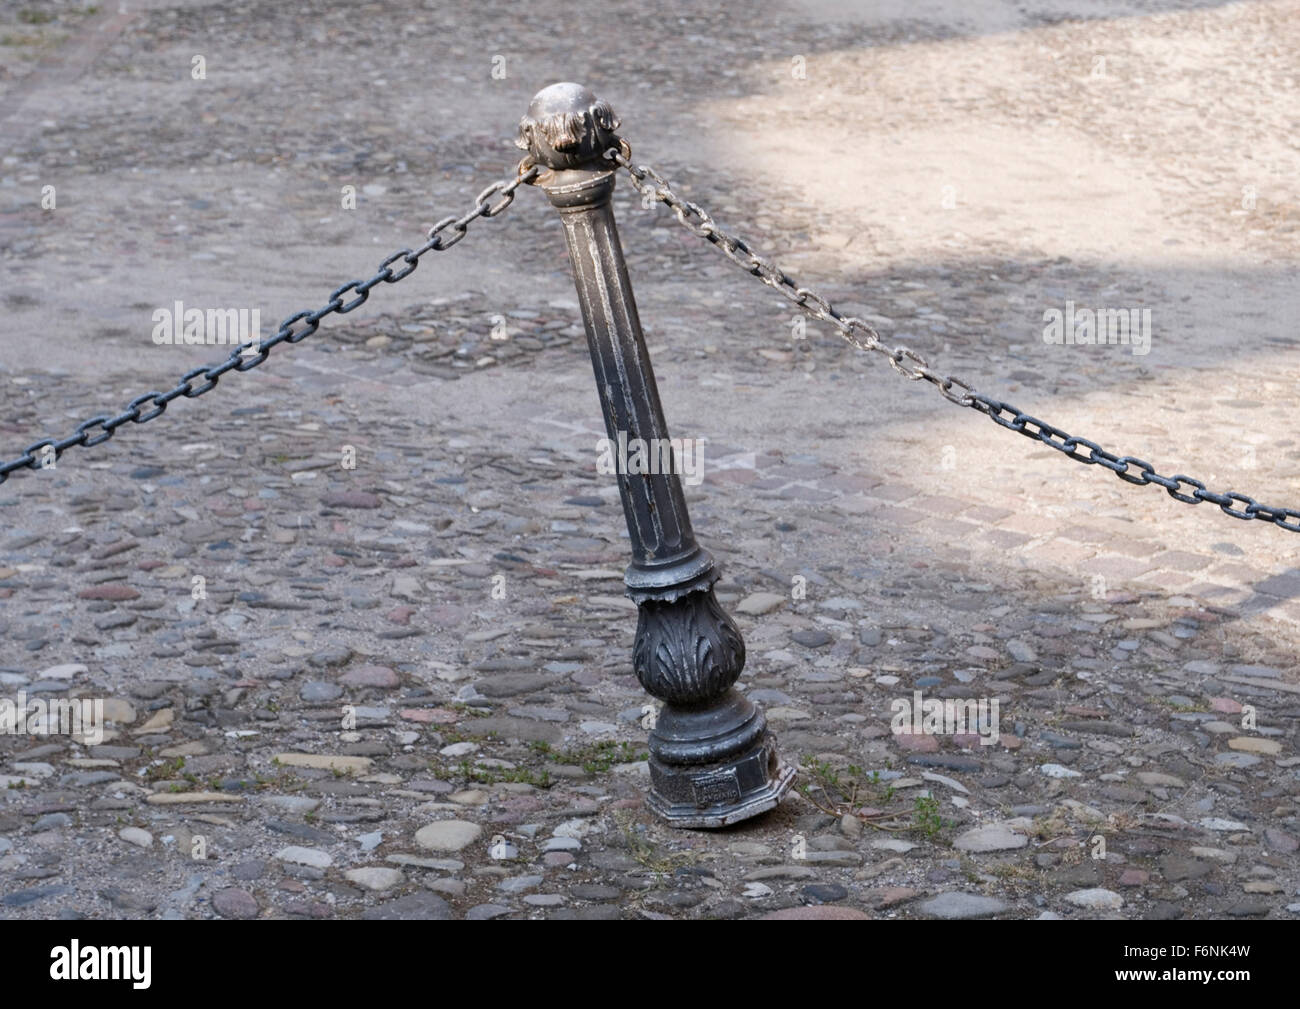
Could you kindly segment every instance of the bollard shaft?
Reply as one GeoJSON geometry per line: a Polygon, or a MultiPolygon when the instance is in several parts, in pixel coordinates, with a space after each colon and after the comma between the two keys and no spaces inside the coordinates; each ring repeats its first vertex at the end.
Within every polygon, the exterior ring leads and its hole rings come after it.
{"type": "Polygon", "coordinates": [[[706,575],[713,565],[710,556],[698,546],[692,530],[680,476],[664,449],[671,442],[626,268],[611,203],[615,180],[612,170],[565,171],[566,179],[552,178],[541,183],[552,203],[560,210],[586,330],[612,458],[621,464],[614,466],[631,541],[632,561],[626,579],[636,598],[668,598],[706,575]],[[654,472],[630,472],[622,463],[629,449],[642,455],[643,468],[654,472]]]}

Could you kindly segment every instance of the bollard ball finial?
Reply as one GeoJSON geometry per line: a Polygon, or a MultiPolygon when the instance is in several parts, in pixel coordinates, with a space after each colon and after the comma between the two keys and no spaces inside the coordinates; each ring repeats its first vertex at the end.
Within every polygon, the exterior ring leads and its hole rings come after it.
{"type": "Polygon", "coordinates": [[[516,146],[528,152],[534,162],[552,170],[576,168],[602,157],[605,150],[617,142],[614,132],[619,124],[611,107],[580,84],[566,82],[554,84],[542,90],[532,99],[527,114],[521,119],[516,146]]]}

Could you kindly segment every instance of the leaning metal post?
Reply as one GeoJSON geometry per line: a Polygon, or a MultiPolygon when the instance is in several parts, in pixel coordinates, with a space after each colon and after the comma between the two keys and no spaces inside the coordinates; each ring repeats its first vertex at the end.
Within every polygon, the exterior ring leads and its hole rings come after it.
{"type": "MultiPolygon", "coordinates": [[[[651,783],[648,805],[675,827],[712,828],[741,821],[775,807],[792,783],[795,770],[781,761],[761,710],[733,687],[744,665],[745,649],[741,633],[716,600],[713,587],[718,575],[713,558],[694,538],[678,473],[629,473],[618,467],[618,482],[634,557],[624,576],[628,595],[638,604],[639,616],[633,655],[634,670],[645,690],[665,703],[649,736],[651,783]]],[[[668,431],[644,341],[611,206],[615,166],[603,153],[619,144],[613,110],[580,85],[561,82],[538,93],[521,122],[518,144],[543,171],[535,180],[561,214],[610,442],[658,447],[668,444],[668,431]]]]}

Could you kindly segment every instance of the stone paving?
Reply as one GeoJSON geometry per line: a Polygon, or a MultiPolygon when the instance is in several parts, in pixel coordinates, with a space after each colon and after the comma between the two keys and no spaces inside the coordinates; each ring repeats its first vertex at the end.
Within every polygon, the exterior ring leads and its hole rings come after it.
{"type": "MultiPolygon", "coordinates": [[[[801,788],[770,815],[722,832],[670,832],[644,808],[646,696],[630,672],[635,609],[621,594],[627,542],[615,486],[595,468],[600,418],[558,225],[537,192],[362,309],[161,419],[0,486],[0,697],[103,700],[104,736],[0,734],[0,915],[11,918],[712,918],[856,916],[879,918],[1290,918],[1299,913],[1300,554],[1291,534],[1188,507],[1061,459],[902,379],[811,324],[794,340],[787,306],[621,185],[617,212],[672,431],[705,440],[704,483],[686,488],[696,531],[724,568],[718,596],[743,629],[749,657],[740,685],[764,707],[801,788]],[[891,732],[894,705],[915,695],[999,702],[999,739],[891,732]]],[[[174,300],[299,309],[418,236],[429,199],[456,210],[511,164],[510,129],[534,89],[567,76],[614,89],[636,153],[832,299],[995,394],[1105,446],[1282,505],[1297,500],[1294,438],[1295,193],[1265,186],[1253,229],[1196,201],[1231,170],[1232,92],[1211,124],[1161,118],[1163,97],[1131,90],[1110,105],[1044,74],[1029,95],[994,88],[987,70],[966,111],[1008,129],[1032,98],[1075,129],[1116,137],[1145,123],[1136,157],[1165,190],[1165,235],[1200,234],[1204,259],[1135,266],[1117,255],[1059,254],[1046,230],[970,220],[916,236],[873,204],[857,207],[869,241],[837,243],[839,191],[815,179],[807,194],[767,163],[751,178],[717,152],[747,149],[752,128],[802,130],[797,108],[765,70],[790,58],[710,8],[682,9],[683,36],[659,37],[650,7],[600,29],[608,62],[571,65],[545,23],[561,6],[428,5],[409,11],[320,5],[150,3],[116,13],[51,3],[52,22],[5,0],[0,86],[8,101],[0,226],[8,317],[0,324],[0,456],[211,360],[213,348],[156,348],[149,312],[174,300]],[[1041,306],[1100,298],[1167,306],[1179,332],[1143,358],[1039,343],[1041,306]],[[270,86],[263,66],[311,45],[329,45],[378,91],[336,104],[325,67],[301,60],[301,80],[270,86]],[[216,26],[242,77],[184,97],[191,49],[216,26]],[[433,82],[420,80],[421,38],[470,33],[433,82]],[[372,187],[364,225],[322,208],[348,179],[372,187]],[[485,84],[490,54],[528,44],[525,73],[485,84]],[[473,114],[427,107],[427,89],[464,86],[473,114]],[[62,210],[42,215],[32,197],[45,177],[58,177],[62,210]],[[718,129],[718,151],[683,131],[685,107],[718,129]],[[71,87],[60,60],[83,60],[96,88],[71,87]],[[1205,307],[1234,283],[1244,308],[1205,307]]],[[[1242,139],[1270,171],[1296,163],[1296,145],[1256,126],[1294,120],[1293,4],[1255,4],[956,31],[926,20],[862,24],[789,5],[771,15],[832,78],[820,91],[833,122],[871,109],[882,134],[911,118],[943,132],[948,105],[898,88],[926,47],[942,47],[954,71],[1038,49],[1156,51],[1162,38],[1230,37],[1236,48],[1213,64],[1230,77],[1250,63],[1269,84],[1242,139]],[[879,71],[880,88],[863,95],[862,60],[879,71]]]]}

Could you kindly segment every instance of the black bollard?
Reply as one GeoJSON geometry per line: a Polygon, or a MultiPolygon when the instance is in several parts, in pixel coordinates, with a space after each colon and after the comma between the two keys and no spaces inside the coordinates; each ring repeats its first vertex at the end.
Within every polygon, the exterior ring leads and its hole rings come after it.
{"type": "MultiPolygon", "coordinates": [[[[672,826],[712,829],[741,821],[775,807],[792,783],[795,770],[781,761],[761,710],[733,687],[745,663],[745,646],[739,631],[717,601],[712,587],[718,576],[713,557],[696,543],[677,470],[630,473],[618,466],[618,484],[631,540],[632,560],[624,576],[628,595],[638,604],[639,616],[633,655],[634,670],[644,688],[664,704],[649,735],[651,790],[647,803],[672,826]]],[[[652,453],[671,443],[642,333],[611,206],[616,167],[604,152],[618,147],[617,122],[610,107],[579,85],[561,82],[538,92],[521,123],[517,143],[542,170],[535,180],[561,214],[610,443],[650,446],[652,453]]]]}

